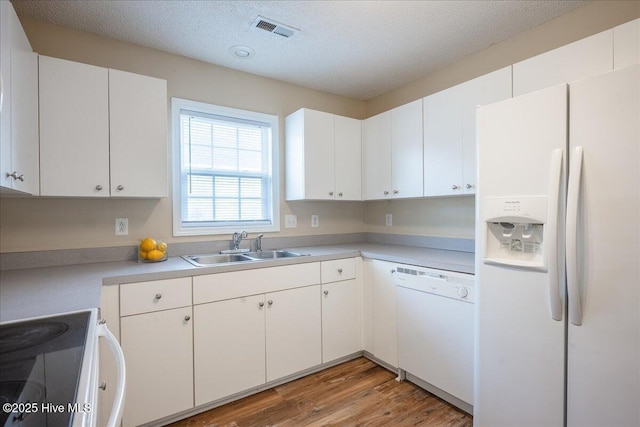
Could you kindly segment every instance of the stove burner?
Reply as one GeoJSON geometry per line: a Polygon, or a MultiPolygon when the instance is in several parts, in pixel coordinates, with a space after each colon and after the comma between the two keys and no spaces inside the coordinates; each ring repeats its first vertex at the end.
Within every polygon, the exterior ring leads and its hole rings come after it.
{"type": "Polygon", "coordinates": [[[13,381],[0,381],[0,405],[7,403],[14,403],[19,401],[33,403],[39,403],[44,401],[45,393],[45,386],[37,382],[31,381],[11,380],[13,381]]]}
{"type": "Polygon", "coordinates": [[[0,328],[0,354],[5,354],[31,347],[44,343],[57,337],[65,333],[70,328],[66,323],[49,321],[48,322],[21,324],[0,328]]]}

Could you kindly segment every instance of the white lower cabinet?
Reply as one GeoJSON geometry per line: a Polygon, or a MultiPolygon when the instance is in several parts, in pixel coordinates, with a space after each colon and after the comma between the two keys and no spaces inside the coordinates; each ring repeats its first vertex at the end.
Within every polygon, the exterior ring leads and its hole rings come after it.
{"type": "Polygon", "coordinates": [[[275,380],[312,367],[321,364],[321,330],[320,285],[294,289],[266,294],[266,376],[267,382],[275,380]]]}
{"type": "Polygon", "coordinates": [[[360,306],[358,302],[359,293],[356,269],[357,260],[353,258],[321,262],[322,290],[322,362],[326,363],[357,352],[361,350],[359,338],[359,314],[360,306]]]}
{"type": "Polygon", "coordinates": [[[266,376],[265,357],[265,299],[263,294],[245,297],[194,306],[194,370],[195,406],[200,405],[264,384],[266,376]]]}
{"type": "Polygon", "coordinates": [[[135,426],[180,412],[193,407],[193,351],[192,306],[125,317],[121,317],[121,344],[125,356],[127,375],[126,396],[123,419],[123,427],[135,426]]]}
{"type": "Polygon", "coordinates": [[[378,359],[394,368],[398,368],[397,327],[396,296],[396,288],[393,280],[394,268],[394,264],[386,261],[372,260],[368,265],[370,271],[368,275],[371,279],[371,298],[373,315],[372,320],[373,355],[378,359]]]}

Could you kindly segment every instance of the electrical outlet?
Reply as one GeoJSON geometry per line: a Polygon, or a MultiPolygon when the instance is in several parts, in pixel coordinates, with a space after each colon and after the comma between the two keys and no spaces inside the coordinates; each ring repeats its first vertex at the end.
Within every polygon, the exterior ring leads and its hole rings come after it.
{"type": "Polygon", "coordinates": [[[319,227],[319,215],[311,215],[311,227],[315,228],[319,227]]]}
{"type": "Polygon", "coordinates": [[[388,213],[387,215],[386,213],[386,226],[391,227],[392,225],[392,214],[388,213]]]}
{"type": "Polygon", "coordinates": [[[285,228],[297,228],[297,216],[295,215],[285,215],[285,228]]]}
{"type": "Polygon", "coordinates": [[[115,235],[118,236],[124,236],[128,235],[128,218],[116,218],[115,221],[115,235]]]}

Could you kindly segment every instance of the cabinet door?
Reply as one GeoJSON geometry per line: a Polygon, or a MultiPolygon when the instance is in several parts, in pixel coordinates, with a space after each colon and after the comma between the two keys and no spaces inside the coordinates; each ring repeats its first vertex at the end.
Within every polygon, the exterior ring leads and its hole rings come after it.
{"type": "Polygon", "coordinates": [[[521,95],[557,85],[601,74],[613,69],[613,30],[608,30],[577,41],[523,61],[513,65],[513,96],[516,97],[521,95]]]}
{"type": "Polygon", "coordinates": [[[399,198],[423,197],[423,128],[422,99],[391,109],[392,121],[392,150],[391,154],[392,192],[392,197],[399,198]]]}
{"type": "Polygon", "coordinates": [[[191,317],[192,307],[174,309],[125,317],[121,318],[121,344],[127,365],[127,376],[126,397],[124,405],[123,426],[135,426],[173,414],[193,407],[193,334],[191,317]]]}
{"type": "Polygon", "coordinates": [[[614,69],[620,69],[640,62],[640,18],[634,20],[613,28],[614,46],[614,69]]]}
{"type": "Polygon", "coordinates": [[[355,279],[322,285],[322,362],[325,363],[355,353],[360,349],[358,344],[357,291],[355,279]]]}
{"type": "Polygon", "coordinates": [[[511,65],[504,68],[461,84],[462,111],[462,191],[466,194],[475,194],[477,169],[476,164],[476,110],[478,106],[493,103],[512,97],[512,90],[511,65]]]}
{"type": "Polygon", "coordinates": [[[423,98],[424,116],[424,196],[438,196],[462,193],[462,99],[462,89],[459,85],[423,98]]]}
{"type": "Polygon", "coordinates": [[[264,294],[194,306],[194,369],[195,405],[201,405],[260,385],[265,383],[265,319],[264,294]]]}
{"type": "Polygon", "coordinates": [[[168,193],[168,178],[167,101],[166,80],[109,69],[109,120],[111,176],[111,195],[121,197],[166,197],[168,193]]]}
{"type": "Polygon", "coordinates": [[[266,294],[266,363],[267,381],[272,381],[320,364],[322,359],[321,354],[321,314],[320,285],[311,286],[266,294]]]}
{"type": "Polygon", "coordinates": [[[362,178],[362,143],[361,132],[362,124],[361,120],[354,119],[341,116],[334,116],[335,122],[334,146],[335,152],[334,158],[335,170],[335,192],[334,197],[338,200],[362,200],[361,184],[362,178]]]}
{"type": "Polygon", "coordinates": [[[393,280],[394,264],[382,261],[373,260],[373,340],[374,356],[393,367],[398,368],[396,304],[396,289],[393,280]]]}
{"type": "Polygon", "coordinates": [[[334,198],[335,187],[334,170],[334,114],[304,109],[304,161],[305,199],[330,200],[334,198]]]}
{"type": "Polygon", "coordinates": [[[39,59],[40,167],[41,189],[41,196],[64,196],[109,197],[109,148],[108,71],[104,68],[42,56],[39,59]]]}
{"type": "Polygon", "coordinates": [[[38,123],[38,63],[37,54],[33,53],[31,47],[18,18],[11,5],[8,9],[10,18],[11,42],[11,70],[10,75],[11,97],[11,173],[15,173],[18,179],[13,178],[13,189],[30,194],[39,194],[39,146],[38,123]]]}
{"type": "Polygon", "coordinates": [[[391,111],[388,111],[364,120],[363,125],[363,194],[365,200],[371,200],[391,198],[391,111]]]}
{"type": "Polygon", "coordinates": [[[12,178],[6,174],[12,174],[11,133],[11,126],[10,105],[11,95],[10,74],[11,70],[10,63],[10,54],[11,50],[10,41],[11,27],[10,23],[9,10],[12,7],[10,2],[4,1],[0,1],[0,83],[1,87],[0,94],[0,186],[7,188],[12,188],[13,182],[12,178]]]}

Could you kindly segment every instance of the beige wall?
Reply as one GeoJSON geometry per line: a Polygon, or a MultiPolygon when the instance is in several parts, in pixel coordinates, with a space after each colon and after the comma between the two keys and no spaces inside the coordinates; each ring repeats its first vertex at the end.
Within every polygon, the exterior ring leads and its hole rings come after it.
{"type": "MultiPolygon", "coordinates": [[[[318,109],[356,118],[364,118],[427,95],[534,55],[596,33],[640,16],[640,2],[605,1],[592,3],[511,39],[469,56],[450,66],[429,74],[418,80],[367,102],[353,100],[224,68],[150,49],[40,22],[26,20],[22,22],[34,49],[37,53],[168,79],[168,95],[279,115],[282,129],[285,116],[301,107],[318,109]]],[[[144,236],[151,236],[171,242],[228,239],[228,236],[172,238],[172,218],[171,199],[152,200],[3,198],[0,202],[0,252],[9,252],[131,245],[144,236]],[[129,217],[130,235],[126,237],[114,237],[114,221],[116,217],[129,217]]],[[[474,236],[474,202],[472,197],[458,197],[375,202],[281,202],[281,216],[287,213],[297,214],[299,226],[296,230],[282,229],[278,236],[343,233],[364,231],[469,238],[474,236]],[[311,229],[310,214],[320,214],[320,227],[311,229]],[[394,227],[385,227],[385,213],[392,213],[394,227]]],[[[284,132],[281,128],[281,164],[284,159],[282,150],[284,132]]],[[[284,177],[281,171],[281,191],[284,195],[284,177]]]]}

